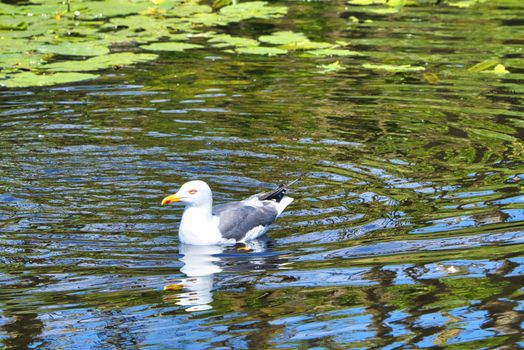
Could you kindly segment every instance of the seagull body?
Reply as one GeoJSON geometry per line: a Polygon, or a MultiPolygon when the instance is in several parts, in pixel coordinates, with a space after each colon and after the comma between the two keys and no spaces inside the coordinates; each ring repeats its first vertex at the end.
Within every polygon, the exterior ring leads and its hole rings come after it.
{"type": "Polygon", "coordinates": [[[204,181],[197,180],[185,183],[176,194],[163,198],[162,205],[168,204],[172,202],[181,202],[186,205],[182,217],[179,230],[179,238],[182,243],[194,245],[215,245],[226,241],[244,242],[253,240],[263,235],[274,221],[294,199],[284,195],[287,187],[293,183],[282,185],[270,192],[254,195],[241,201],[223,204],[213,207],[212,191],[204,181]]]}

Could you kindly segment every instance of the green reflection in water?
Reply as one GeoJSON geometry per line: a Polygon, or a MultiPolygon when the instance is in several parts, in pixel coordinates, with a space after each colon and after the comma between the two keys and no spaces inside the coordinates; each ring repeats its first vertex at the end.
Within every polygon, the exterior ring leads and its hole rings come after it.
{"type": "MultiPolygon", "coordinates": [[[[436,347],[463,348],[518,346],[522,329],[522,173],[523,135],[521,25],[523,10],[520,2],[485,1],[466,9],[445,6],[398,6],[397,14],[377,15],[363,7],[337,3],[285,3],[289,10],[287,17],[231,25],[220,29],[230,37],[191,39],[207,48],[183,53],[160,52],[155,63],[102,72],[99,79],[88,84],[1,92],[0,185],[1,305],[0,336],[6,348],[94,348],[101,344],[124,348],[179,348],[193,344],[203,347],[264,348],[436,347]],[[191,263],[181,261],[175,229],[181,208],[160,208],[159,200],[189,178],[203,178],[212,185],[217,202],[239,199],[303,172],[308,174],[292,193],[297,201],[269,233],[275,242],[267,248],[245,253],[230,250],[220,253],[214,264],[223,271],[191,277],[191,263]],[[364,56],[310,59],[300,52],[274,57],[229,54],[213,44],[241,37],[254,39],[286,31],[305,34],[309,43],[333,43],[356,50],[364,56]],[[501,75],[467,71],[487,59],[502,63],[510,73],[501,75]],[[363,68],[363,64],[424,67],[424,72],[403,72],[363,68]],[[318,65],[330,65],[337,59],[344,69],[319,75],[318,65]],[[162,292],[163,285],[181,281],[185,290],[162,292]],[[86,339],[100,342],[86,346],[86,339]]],[[[145,46],[138,32],[133,40],[145,46]]]]}

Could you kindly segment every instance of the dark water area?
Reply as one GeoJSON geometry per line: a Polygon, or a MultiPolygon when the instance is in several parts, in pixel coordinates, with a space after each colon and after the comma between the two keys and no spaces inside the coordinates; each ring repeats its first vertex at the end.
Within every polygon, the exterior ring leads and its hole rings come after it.
{"type": "Polygon", "coordinates": [[[184,53],[165,53],[155,62],[105,72],[101,79],[72,85],[0,91],[0,339],[5,349],[172,349],[176,348],[331,349],[402,349],[425,348],[476,349],[515,349],[523,347],[524,223],[524,58],[524,3],[495,1],[465,9],[442,6],[407,7],[397,14],[385,16],[362,13],[343,2],[323,3],[282,2],[291,8],[284,21],[255,21],[223,29],[230,34],[263,33],[274,29],[303,31],[313,38],[348,41],[362,56],[339,59],[348,68],[331,74],[318,74],[318,64],[334,62],[334,58],[240,56],[207,49],[184,53]],[[177,231],[182,208],[177,206],[160,207],[160,201],[190,178],[208,181],[217,203],[241,199],[303,174],[304,178],[289,193],[296,199],[269,232],[269,240],[254,242],[248,249],[178,246],[177,231]],[[366,69],[362,64],[399,64],[399,60],[437,74],[439,81],[428,82],[421,72],[395,73],[366,69]],[[510,74],[470,73],[466,68],[494,56],[502,61],[510,74]],[[349,15],[373,21],[351,24],[349,15]],[[176,284],[180,289],[163,291],[164,286],[176,284]]]}

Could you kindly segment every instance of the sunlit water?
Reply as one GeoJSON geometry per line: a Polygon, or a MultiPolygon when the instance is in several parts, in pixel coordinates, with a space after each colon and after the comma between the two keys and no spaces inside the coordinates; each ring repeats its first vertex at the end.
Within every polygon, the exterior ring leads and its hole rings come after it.
{"type": "MultiPolygon", "coordinates": [[[[79,349],[244,348],[425,348],[452,345],[462,349],[485,348],[514,349],[522,346],[524,248],[524,143],[523,8],[494,4],[467,10],[445,7],[409,8],[392,17],[372,16],[351,8],[359,18],[373,18],[372,24],[350,25],[344,2],[330,7],[312,3],[297,3],[284,26],[292,24],[309,35],[350,41],[365,56],[340,59],[349,68],[335,74],[318,74],[316,65],[335,60],[289,57],[224,56],[205,51],[188,54],[166,54],[158,62],[107,73],[103,79],[87,84],[36,89],[0,91],[0,249],[0,337],[5,348],[79,349]],[[176,233],[182,207],[160,207],[160,200],[188,179],[203,179],[213,187],[216,203],[237,200],[301,175],[305,176],[290,192],[296,200],[269,232],[270,239],[245,248],[179,246],[176,233]],[[361,65],[367,62],[381,64],[400,57],[408,64],[424,65],[441,79],[430,85],[420,73],[397,74],[365,70],[361,65]],[[510,75],[470,74],[465,68],[494,55],[502,59],[510,75]]],[[[232,33],[265,32],[265,27],[256,21],[244,28],[225,28],[232,33]]]]}

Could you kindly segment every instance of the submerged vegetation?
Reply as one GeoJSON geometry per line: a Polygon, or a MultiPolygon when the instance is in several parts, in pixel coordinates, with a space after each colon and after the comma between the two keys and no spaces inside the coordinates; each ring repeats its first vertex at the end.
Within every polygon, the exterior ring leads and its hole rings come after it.
{"type": "MultiPolygon", "coordinates": [[[[225,32],[226,26],[251,20],[266,21],[284,17],[288,10],[286,6],[270,4],[264,1],[250,1],[238,3],[219,1],[209,4],[196,0],[118,0],[96,1],[67,0],[63,2],[47,1],[16,5],[0,3],[0,37],[2,45],[0,56],[0,86],[17,87],[51,85],[97,78],[96,71],[155,60],[162,51],[180,52],[197,49],[206,50],[220,50],[222,55],[234,55],[238,54],[274,56],[295,54],[316,59],[331,57],[359,56],[359,52],[349,48],[350,43],[339,41],[335,42],[310,40],[304,33],[290,30],[278,30],[257,37],[234,36],[225,32]]],[[[395,14],[407,6],[432,6],[441,2],[434,0],[350,0],[348,4],[355,13],[369,13],[381,15],[395,14]]],[[[378,64],[368,63],[363,68],[393,72],[424,72],[424,67],[406,65],[378,64]]],[[[445,0],[446,6],[469,7],[487,0],[445,0]]],[[[500,75],[508,72],[499,61],[490,60],[487,68],[494,67],[493,72],[500,75]]],[[[334,62],[317,62],[321,65],[334,65],[330,68],[318,70],[319,74],[338,71],[343,66],[334,62]]],[[[371,19],[361,20],[355,16],[349,16],[349,23],[371,23],[371,19]]],[[[472,72],[485,70],[485,66],[475,67],[472,72]]]]}

